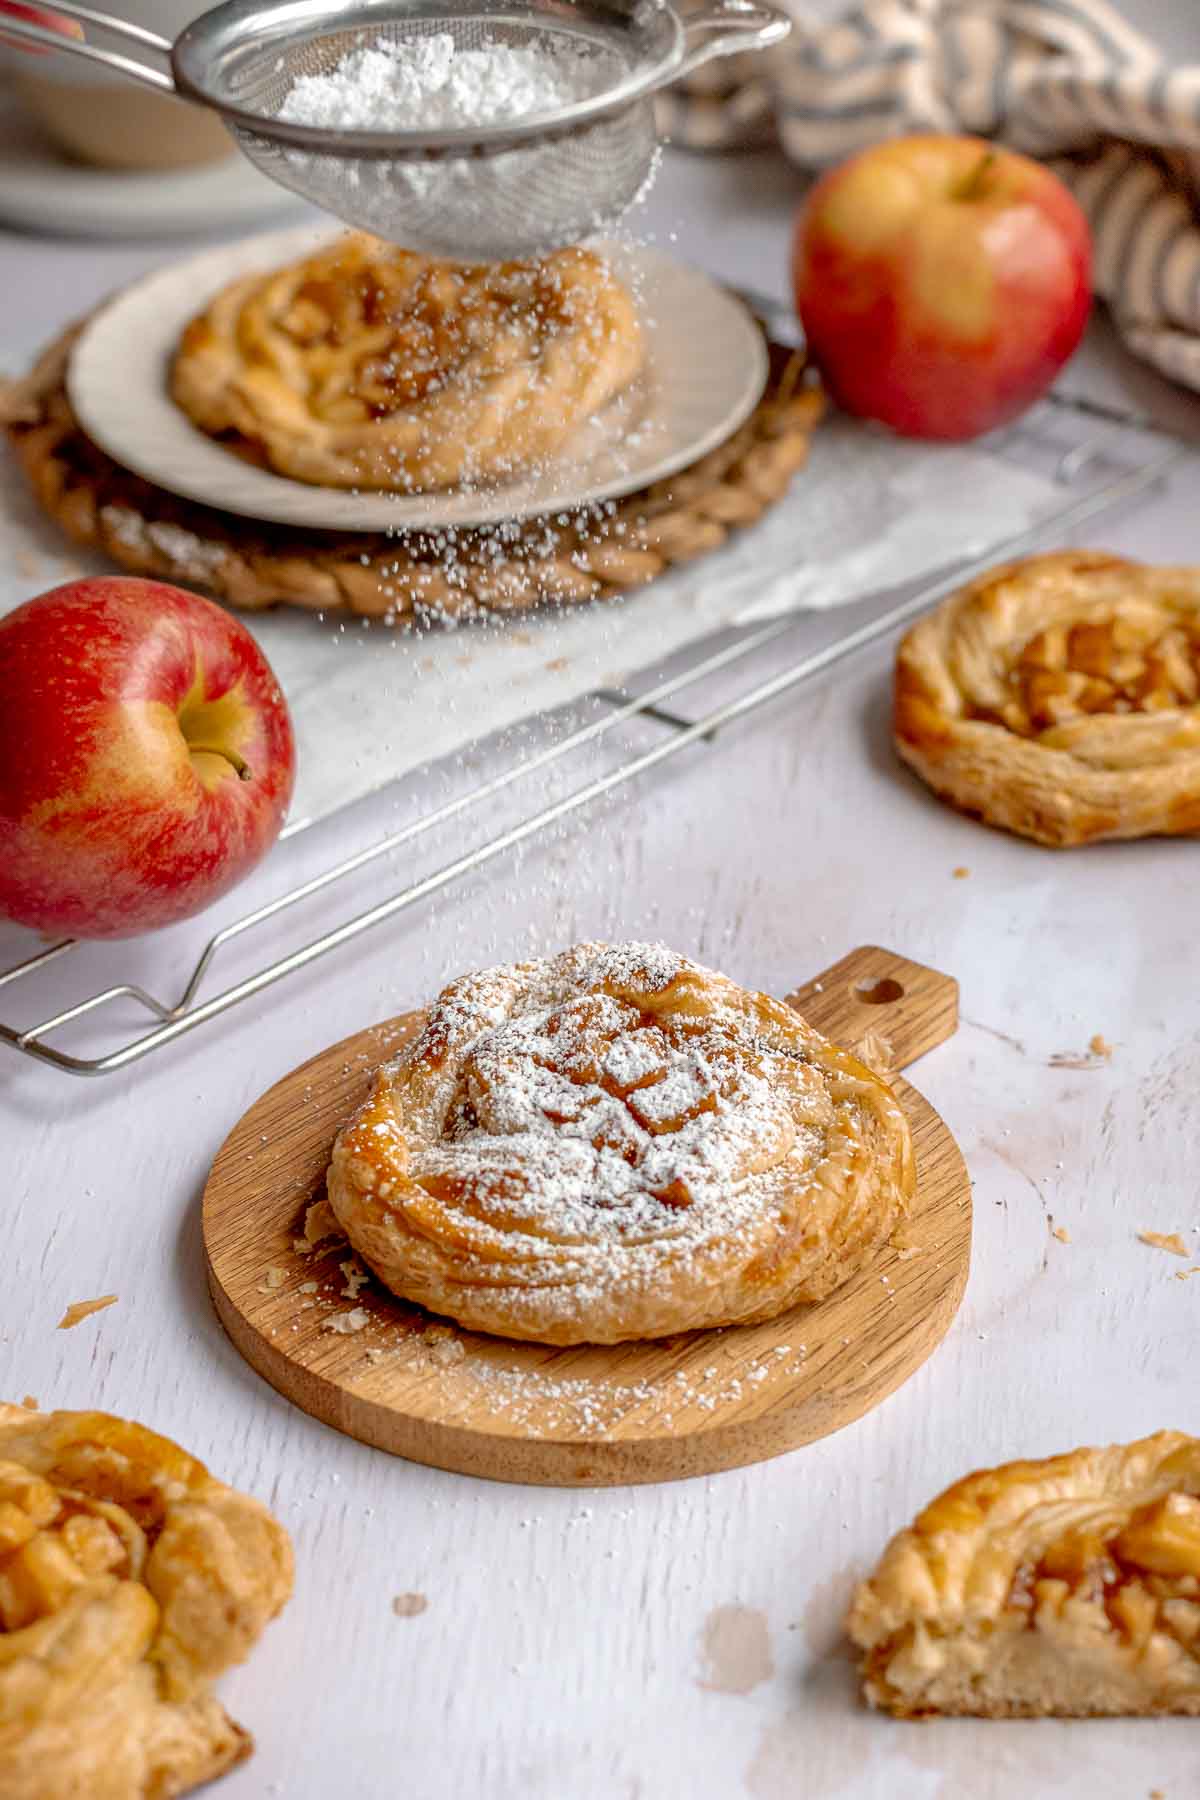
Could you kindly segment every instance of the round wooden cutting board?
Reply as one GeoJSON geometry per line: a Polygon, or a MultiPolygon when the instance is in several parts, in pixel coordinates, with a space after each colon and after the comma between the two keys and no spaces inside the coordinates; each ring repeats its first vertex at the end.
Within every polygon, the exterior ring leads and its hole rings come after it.
{"type": "MultiPolygon", "coordinates": [[[[251,1366],[304,1411],[355,1438],[416,1461],[481,1477],[551,1485],[614,1485],[682,1478],[749,1464],[833,1432],[876,1406],[923,1364],[944,1336],[961,1301],[970,1265],[971,1190],[960,1151],[940,1117],[906,1081],[892,1080],[914,1132],[919,1186],[912,1214],[867,1268],[818,1306],[801,1308],[767,1323],[606,1347],[555,1348],[492,1338],[437,1320],[367,1281],[344,1240],[306,1240],[308,1209],[321,1198],[333,1136],[366,1093],[375,1069],[415,1031],[420,1016],[407,1014],[332,1046],[275,1085],[242,1117],[216,1158],[203,1198],[203,1232],[210,1289],[223,1326],[251,1366]]],[[[949,1037],[958,1023],[955,981],[883,950],[864,947],[789,997],[805,1019],[889,1074],[949,1037]]]]}

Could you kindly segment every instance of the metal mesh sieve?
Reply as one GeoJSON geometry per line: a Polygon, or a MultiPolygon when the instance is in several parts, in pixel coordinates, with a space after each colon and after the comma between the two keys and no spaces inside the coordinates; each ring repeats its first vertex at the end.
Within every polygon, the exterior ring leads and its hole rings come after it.
{"type": "MultiPolygon", "coordinates": [[[[359,147],[363,133],[341,134],[346,141],[329,150],[302,147],[225,117],[241,150],[267,175],[353,225],[435,256],[483,260],[539,253],[611,227],[625,213],[652,169],[656,140],[652,102],[644,97],[592,122],[493,145],[458,132],[463,147],[418,145],[370,151],[359,147]]],[[[370,42],[401,41],[432,32],[448,32],[458,49],[476,49],[488,42],[531,43],[580,65],[578,86],[596,92],[628,77],[628,63],[618,46],[551,27],[442,12],[436,19],[394,21],[370,32],[370,42]]],[[[266,59],[267,69],[239,71],[248,90],[240,104],[274,111],[298,74],[327,73],[358,45],[361,34],[343,31],[305,42],[285,58],[266,59]]]]}
{"type": "MultiPolygon", "coordinates": [[[[652,173],[656,147],[652,93],[712,57],[776,42],[790,29],[787,17],[753,0],[716,0],[683,18],[667,0],[229,0],[195,21],[173,45],[71,0],[56,0],[56,10],[160,58],[171,71],[60,38],[56,44],[218,110],[243,153],[273,180],[353,225],[430,254],[469,261],[536,254],[614,226],[652,173]],[[580,98],[552,112],[494,125],[379,132],[296,125],[275,116],[297,77],[332,72],[354,49],[436,33],[451,34],[457,50],[479,49],[490,43],[533,44],[544,54],[573,61],[580,98]]],[[[13,29],[45,43],[53,34],[13,21],[13,29]]]]}

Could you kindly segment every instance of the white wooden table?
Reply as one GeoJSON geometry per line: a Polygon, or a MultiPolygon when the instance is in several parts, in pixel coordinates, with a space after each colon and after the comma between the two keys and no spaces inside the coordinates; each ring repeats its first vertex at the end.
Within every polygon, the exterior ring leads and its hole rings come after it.
{"type": "MultiPolygon", "coordinates": [[[[1050,1794],[1100,1800],[1196,1795],[1200,1747],[1195,1723],[899,1725],[861,1712],[838,1628],[852,1584],[917,1507],[969,1468],[1174,1426],[1200,1433],[1200,1282],[1175,1279],[1183,1263],[1137,1243],[1138,1230],[1181,1231],[1200,1257],[1200,1003],[1195,948],[1198,847],[1166,842],[1054,855],[986,831],[944,810],[896,766],[886,742],[886,648],[841,668],[555,836],[124,1075],[85,1085],[3,1054],[0,1070],[6,1225],[0,1268],[0,1394],[129,1414],[166,1432],[274,1507],[296,1538],[295,1601],[223,1693],[260,1742],[255,1760],[221,1787],[222,1800],[428,1797],[432,1800],[1004,1799],[1050,1794]],[[974,1269],[964,1309],[941,1351],[905,1389],[854,1428],[773,1463],[682,1485],[589,1493],[493,1486],[396,1462],[307,1420],[250,1373],[221,1334],[204,1291],[197,1196],[212,1152],[246,1105],[271,1081],[334,1038],[422,999],[463,966],[558,946],[582,936],[656,936],[778,993],[859,942],[881,942],[960,977],[965,1018],[959,1036],[913,1072],[958,1135],[976,1183],[974,1269]],[[120,1303],[67,1334],[54,1329],[67,1302],[114,1291],[120,1303]],[[1100,1032],[1116,1047],[1110,1064],[1087,1071],[1051,1066],[1100,1032]],[[428,1597],[420,1616],[397,1617],[390,1602],[404,1592],[428,1597]]],[[[782,293],[794,175],[765,157],[701,163],[669,157],[649,215],[660,241],[730,277],[782,293]]],[[[4,350],[23,353],[114,285],[168,255],[167,247],[105,248],[0,236],[4,350]]],[[[1200,461],[1153,499],[1090,533],[1090,541],[1150,557],[1200,558],[1200,461]]],[[[1081,368],[1092,391],[1154,405],[1200,429],[1200,409],[1133,368],[1099,330],[1081,368]]],[[[325,830],[323,855],[391,822],[388,798],[325,830]]],[[[21,936],[0,931],[0,963],[12,960],[21,936]]],[[[362,904],[387,890],[381,873],[361,887],[362,904]]]]}

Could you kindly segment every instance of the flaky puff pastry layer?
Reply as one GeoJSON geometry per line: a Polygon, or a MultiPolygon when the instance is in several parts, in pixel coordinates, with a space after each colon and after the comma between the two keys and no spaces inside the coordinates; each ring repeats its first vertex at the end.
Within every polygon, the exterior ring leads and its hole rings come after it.
{"type": "Polygon", "coordinates": [[[633,300],[600,256],[581,249],[563,249],[537,261],[475,266],[441,262],[353,233],[299,263],[231,283],[185,330],[171,372],[172,397],[198,427],[254,454],[279,473],[314,485],[414,492],[491,479],[561,454],[574,431],[631,382],[642,364],[642,334],[633,300]]]}
{"type": "Polygon", "coordinates": [[[243,1660],[292,1591],[292,1555],[287,1533],[258,1502],[229,1489],[172,1442],[136,1424],[96,1412],[39,1412],[0,1403],[0,1795],[11,1800],[166,1800],[215,1778],[250,1754],[252,1741],[212,1696],[211,1684],[222,1671],[243,1660]]]}
{"type": "Polygon", "coordinates": [[[1098,840],[1200,833],[1200,569],[1145,566],[1104,554],[1070,550],[1002,565],[959,591],[909,631],[899,647],[895,676],[894,738],[899,754],[940,797],[988,822],[1050,846],[1071,846],[1098,840]]]}
{"type": "Polygon", "coordinates": [[[657,946],[583,944],[555,957],[470,974],[442,991],[413,1042],[379,1073],[369,1100],[336,1139],[328,1181],[329,1202],[355,1248],[392,1291],[482,1332],[555,1344],[607,1343],[769,1318],[799,1303],[820,1300],[862,1266],[905,1211],[915,1186],[909,1127],[891,1090],[871,1071],[806,1025],[792,1009],[657,946]]]}
{"type": "Polygon", "coordinates": [[[858,1589],[848,1620],[849,1635],[863,1653],[864,1691],[869,1703],[903,1717],[943,1713],[1001,1717],[1200,1714],[1200,1440],[1171,1431],[1129,1445],[1080,1450],[1044,1461],[1019,1462],[971,1475],[945,1492],[890,1543],[876,1572],[858,1589]]]}

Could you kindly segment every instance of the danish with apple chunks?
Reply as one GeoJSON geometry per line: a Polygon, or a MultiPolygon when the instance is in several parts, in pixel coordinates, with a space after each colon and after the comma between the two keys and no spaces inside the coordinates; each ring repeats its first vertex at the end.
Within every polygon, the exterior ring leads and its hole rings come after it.
{"type": "Polygon", "coordinates": [[[99,1412],[39,1412],[0,1403],[0,1794],[11,1800],[165,1800],[218,1777],[250,1754],[253,1740],[225,1712],[211,1691],[214,1679],[246,1656],[292,1592],[292,1555],[288,1535],[261,1504],[226,1487],[181,1448],[141,1426],[99,1412]]]}
{"type": "Polygon", "coordinates": [[[822,1299],[863,1265],[904,1215],[914,1190],[914,1156],[905,1115],[884,1080],[808,1026],[791,1008],[657,945],[585,943],[556,956],[466,975],[441,992],[412,1041],[378,1073],[370,1097],[336,1138],[327,1186],[331,1206],[354,1247],[390,1290],[475,1330],[552,1344],[609,1343],[771,1318],[798,1304],[822,1299]]]}
{"type": "Polygon", "coordinates": [[[495,479],[562,453],[574,431],[630,383],[642,363],[642,335],[633,301],[602,258],[587,249],[563,249],[536,261],[474,266],[442,262],[357,234],[342,238],[301,262],[233,282],[186,328],[172,368],[171,395],[196,426],[290,478],[320,486],[418,492],[495,479]]]}
{"type": "Polygon", "coordinates": [[[1200,1714],[1200,1439],[1166,1431],[1127,1446],[1079,1450],[1043,1461],[1019,1462],[971,1475],[940,1496],[889,1545],[877,1569],[858,1591],[848,1617],[849,1636],[863,1653],[864,1692],[869,1704],[905,1718],[936,1714],[1014,1717],[1200,1714]]]}
{"type": "Polygon", "coordinates": [[[900,645],[896,667],[894,733],[898,753],[940,797],[987,822],[1050,846],[1200,832],[1200,569],[1145,566],[1105,554],[1070,550],[1003,565],[963,588],[910,630],[900,645]]]}

